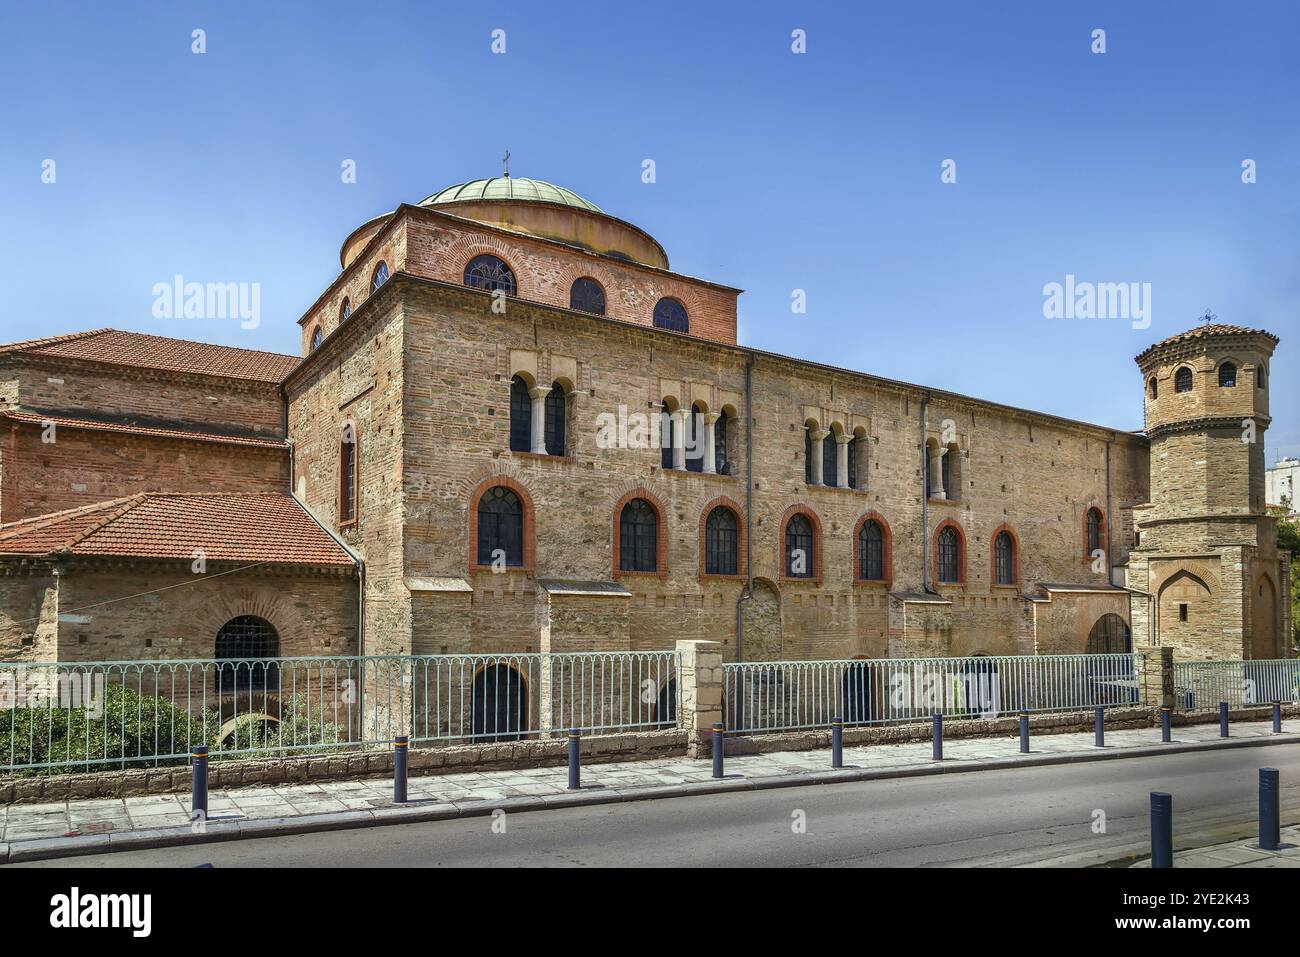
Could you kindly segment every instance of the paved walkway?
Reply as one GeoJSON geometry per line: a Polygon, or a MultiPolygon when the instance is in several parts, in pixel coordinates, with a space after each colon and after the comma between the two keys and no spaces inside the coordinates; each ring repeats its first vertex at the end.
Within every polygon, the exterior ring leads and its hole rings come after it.
{"type": "MultiPolygon", "coordinates": [[[[1280,827],[1280,850],[1268,851],[1260,849],[1255,839],[1240,841],[1184,850],[1175,850],[1173,857],[1174,868],[1300,868],[1300,825],[1280,827]]],[[[1150,868],[1150,858],[1131,865],[1135,868],[1150,868]]]]}
{"type": "Polygon", "coordinates": [[[647,799],[713,791],[788,786],[841,781],[1140,756],[1164,751],[1300,741],[1300,718],[1284,721],[1282,737],[1273,736],[1270,722],[1234,723],[1230,740],[1219,739],[1217,723],[1176,728],[1171,744],[1160,744],[1158,728],[1109,731],[1104,751],[1094,748],[1092,733],[1040,735],[1033,738],[1029,755],[1019,753],[1018,738],[947,739],[942,762],[933,762],[930,742],[844,748],[844,769],[831,770],[828,749],[728,757],[724,781],[712,779],[710,761],[673,758],[584,766],[581,792],[568,792],[566,767],[473,772],[410,778],[407,805],[393,805],[391,779],[372,779],[211,791],[206,836],[192,833],[188,794],[0,806],[0,861],[93,852],[116,847],[157,845],[422,819],[489,814],[498,806],[510,810],[647,799]]]}

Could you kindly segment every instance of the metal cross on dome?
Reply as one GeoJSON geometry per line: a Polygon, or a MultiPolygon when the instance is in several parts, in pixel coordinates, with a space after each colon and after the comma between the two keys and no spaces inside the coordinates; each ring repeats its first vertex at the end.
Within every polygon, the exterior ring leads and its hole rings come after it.
{"type": "Polygon", "coordinates": [[[1198,321],[1209,324],[1215,321],[1218,317],[1212,314],[1208,308],[1204,315],[1200,317],[1198,321]]]}

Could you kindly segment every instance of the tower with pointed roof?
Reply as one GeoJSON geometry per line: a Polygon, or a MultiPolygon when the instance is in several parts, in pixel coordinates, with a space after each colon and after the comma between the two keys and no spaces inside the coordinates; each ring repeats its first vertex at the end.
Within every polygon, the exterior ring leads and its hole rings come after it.
{"type": "Polygon", "coordinates": [[[1156,343],[1135,358],[1144,379],[1145,430],[1150,442],[1150,501],[1134,508],[1135,546],[1129,558],[1128,583],[1140,592],[1133,605],[1134,638],[1173,648],[1179,658],[1208,659],[1238,658],[1261,659],[1288,657],[1288,634],[1289,554],[1277,548],[1274,520],[1266,514],[1264,436],[1270,422],[1268,367],[1279,338],[1267,331],[1209,322],[1156,343]]]}

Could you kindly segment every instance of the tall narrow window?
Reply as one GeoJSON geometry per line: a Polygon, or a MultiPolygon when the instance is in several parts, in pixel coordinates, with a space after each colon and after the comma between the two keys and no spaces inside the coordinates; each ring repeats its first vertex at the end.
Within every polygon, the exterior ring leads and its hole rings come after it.
{"type": "Polygon", "coordinates": [[[704,463],[704,449],[703,445],[704,431],[704,414],[700,405],[696,403],[692,407],[690,415],[686,418],[684,425],[687,431],[684,437],[684,442],[686,449],[686,470],[692,472],[702,472],[704,463]]]}
{"type": "Polygon", "coordinates": [[[804,432],[805,436],[805,450],[804,454],[805,468],[805,484],[812,484],[813,480],[813,451],[812,426],[805,426],[804,432]]]}
{"type": "Polygon", "coordinates": [[[501,291],[510,296],[516,295],[516,282],[512,271],[502,260],[493,255],[483,254],[473,258],[466,265],[463,278],[466,285],[490,291],[501,291]]]}
{"type": "Polygon", "coordinates": [[[510,403],[510,451],[531,452],[531,418],[532,401],[529,389],[522,377],[516,376],[511,380],[510,403]]]}
{"type": "Polygon", "coordinates": [[[372,291],[376,291],[386,282],[389,277],[389,269],[386,263],[381,261],[375,269],[372,279],[372,291]]]}
{"type": "Polygon", "coordinates": [[[661,469],[667,470],[674,468],[673,455],[673,429],[674,417],[666,403],[661,405],[660,422],[661,469]]]}
{"type": "Polygon", "coordinates": [[[657,572],[658,516],[654,506],[644,499],[636,498],[627,503],[620,514],[620,542],[619,567],[621,571],[634,572],[657,572]]]}
{"type": "Polygon", "coordinates": [[[1234,363],[1228,362],[1224,362],[1219,366],[1218,373],[1218,382],[1220,387],[1236,387],[1237,368],[1234,363]]]}
{"type": "Polygon", "coordinates": [[[310,349],[314,352],[320,347],[323,342],[324,335],[321,327],[317,326],[314,330],[312,335],[310,349]]]}
{"type": "Polygon", "coordinates": [[[340,308],[340,323],[344,322],[351,316],[352,308],[349,298],[345,297],[340,308]]]}
{"type": "Polygon", "coordinates": [[[1003,531],[996,536],[994,544],[995,558],[995,583],[999,585],[1013,585],[1015,581],[1014,560],[1014,542],[1009,532],[1003,531]]]}
{"type": "Polygon", "coordinates": [[[876,520],[867,520],[861,527],[859,534],[859,561],[858,578],[865,581],[881,581],[885,579],[884,562],[884,534],[881,526],[876,520]]]}
{"type": "Polygon", "coordinates": [[[787,578],[814,578],[814,532],[812,524],[808,517],[802,514],[796,513],[788,521],[785,534],[785,561],[787,578]]]}
{"type": "Polygon", "coordinates": [[[848,473],[847,482],[849,488],[858,488],[857,475],[857,455],[858,451],[857,438],[855,435],[848,441],[846,450],[848,465],[848,473]]]}
{"type": "Polygon", "coordinates": [[[1184,393],[1192,391],[1193,385],[1193,375],[1191,369],[1187,367],[1180,367],[1175,374],[1175,393],[1184,393]]]}
{"type": "Polygon", "coordinates": [[[1153,376],[1149,381],[1149,390],[1150,398],[1154,400],[1158,398],[1158,382],[1157,378],[1153,376]]]}
{"type": "Polygon", "coordinates": [[[735,513],[727,506],[717,506],[710,513],[706,521],[706,574],[732,575],[737,574],[738,566],[738,522],[735,513]]]}
{"type": "Polygon", "coordinates": [[[563,386],[556,382],[546,397],[545,418],[545,443],[547,454],[557,456],[566,455],[566,433],[567,401],[563,386]]]}
{"type": "Polygon", "coordinates": [[[1256,378],[1257,388],[1263,389],[1266,385],[1267,369],[1262,363],[1256,366],[1256,378]]]}
{"type": "Polygon", "coordinates": [[[524,562],[524,524],[523,505],[518,495],[512,490],[503,486],[494,486],[486,491],[479,500],[477,514],[477,562],[481,565],[492,565],[503,560],[506,566],[522,566],[524,562]]]}
{"type": "Polygon", "coordinates": [[[822,483],[828,487],[837,487],[837,444],[834,431],[830,430],[822,443],[822,483]]]}
{"type": "Polygon", "coordinates": [[[957,490],[953,488],[952,479],[952,456],[957,453],[950,449],[943,454],[941,458],[941,474],[945,495],[949,499],[954,499],[958,498],[957,490]]]}
{"type": "Polygon", "coordinates": [[[340,439],[339,472],[340,489],[339,496],[339,523],[344,524],[356,521],[357,515],[357,472],[358,466],[356,429],[354,423],[348,422],[343,427],[340,439]]]}
{"type": "Polygon", "coordinates": [[[1101,512],[1096,507],[1087,509],[1086,518],[1086,547],[1089,558],[1097,551],[1103,549],[1103,524],[1101,512]]]}
{"type": "Polygon", "coordinates": [[[599,315],[605,315],[606,304],[604,290],[597,281],[587,277],[582,277],[573,282],[570,293],[570,308],[576,310],[599,315]]]}
{"type": "Polygon", "coordinates": [[[957,530],[951,526],[946,526],[940,530],[938,541],[938,582],[951,584],[960,582],[960,539],[957,530]]]}
{"type": "Polygon", "coordinates": [[[689,332],[689,322],[686,310],[682,304],[675,299],[665,297],[656,303],[653,314],[653,323],[655,327],[682,332],[689,332]]]}
{"type": "Polygon", "coordinates": [[[730,469],[727,457],[727,446],[729,418],[724,410],[715,422],[714,427],[714,451],[715,469],[717,473],[725,475],[730,474],[730,469]]]}

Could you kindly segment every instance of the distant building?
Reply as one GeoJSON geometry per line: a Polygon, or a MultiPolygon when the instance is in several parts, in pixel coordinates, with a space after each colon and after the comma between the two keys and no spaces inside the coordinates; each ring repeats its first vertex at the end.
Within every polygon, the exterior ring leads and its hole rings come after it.
{"type": "Polygon", "coordinates": [[[1300,506],[1297,495],[1300,491],[1300,458],[1286,457],[1267,469],[1265,476],[1265,495],[1266,503],[1271,506],[1280,506],[1288,498],[1294,514],[1300,506]]]}

